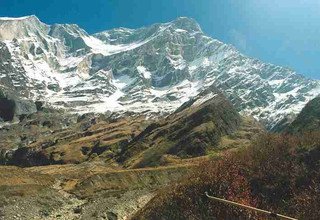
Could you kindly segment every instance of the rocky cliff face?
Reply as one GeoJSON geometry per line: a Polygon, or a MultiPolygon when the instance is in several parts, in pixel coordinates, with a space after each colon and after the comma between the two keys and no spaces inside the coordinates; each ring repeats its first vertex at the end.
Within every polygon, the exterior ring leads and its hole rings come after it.
{"type": "Polygon", "coordinates": [[[318,81],[307,79],[291,70],[270,64],[266,64],[258,60],[247,57],[240,53],[232,46],[206,36],[194,20],[187,18],[180,18],[168,23],[154,25],[137,29],[119,28],[90,35],[76,25],[63,24],[45,25],[34,16],[19,18],[0,18],[0,89],[8,93],[13,93],[21,99],[41,100],[54,107],[64,108],[70,111],[83,113],[88,112],[116,112],[120,114],[128,112],[150,116],[170,114],[184,103],[196,96],[204,90],[213,85],[220,89],[242,114],[249,114],[261,121],[270,129],[285,118],[290,116],[294,117],[303,107],[310,100],[320,93],[320,85],[318,81]]]}

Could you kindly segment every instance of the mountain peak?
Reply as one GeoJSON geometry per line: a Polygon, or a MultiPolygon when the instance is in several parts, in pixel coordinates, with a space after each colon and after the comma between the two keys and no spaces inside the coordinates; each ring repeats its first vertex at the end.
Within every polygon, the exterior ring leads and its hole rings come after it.
{"type": "Polygon", "coordinates": [[[79,27],[77,24],[54,24],[50,26],[50,30],[49,35],[53,35],[56,36],[60,35],[65,32],[66,32],[72,35],[77,36],[88,36],[87,32],[79,27]]]}
{"type": "Polygon", "coordinates": [[[175,25],[176,28],[185,30],[198,31],[202,32],[200,25],[197,22],[197,21],[192,18],[186,17],[178,17],[177,19],[171,22],[171,23],[175,25]]]}
{"type": "Polygon", "coordinates": [[[36,34],[40,32],[46,33],[47,31],[48,25],[45,24],[40,21],[35,15],[31,15],[31,16],[20,17],[16,18],[10,17],[4,17],[0,18],[0,39],[3,40],[11,40],[14,38],[20,38],[29,37],[31,32],[32,33],[36,34]]]}
{"type": "Polygon", "coordinates": [[[39,19],[34,15],[28,15],[30,16],[16,17],[0,17],[0,21],[18,21],[31,20],[35,20],[39,21],[39,19]]]}
{"type": "MultiPolygon", "coordinates": [[[[132,112],[149,116],[164,115],[174,112],[177,108],[203,91],[213,85],[225,93],[238,110],[245,114],[250,114],[263,122],[269,129],[273,129],[283,119],[292,115],[298,114],[304,105],[318,94],[320,90],[320,82],[303,78],[290,70],[262,62],[245,56],[230,46],[206,36],[201,30],[198,23],[192,18],[180,17],[170,22],[157,24],[137,29],[118,28],[93,35],[88,34],[76,25],[64,24],[47,25],[35,21],[35,15],[18,19],[27,21],[15,22],[0,22],[0,41],[10,40],[2,44],[3,52],[6,56],[2,62],[0,53],[0,68],[2,63],[4,67],[0,74],[1,83],[9,88],[14,87],[18,93],[34,100],[48,100],[48,104],[57,107],[63,106],[71,111],[80,113],[89,112],[114,112],[120,115],[125,112],[132,112]],[[9,60],[10,54],[13,60],[9,60]]],[[[211,94],[200,100],[204,102],[211,94]]]]}

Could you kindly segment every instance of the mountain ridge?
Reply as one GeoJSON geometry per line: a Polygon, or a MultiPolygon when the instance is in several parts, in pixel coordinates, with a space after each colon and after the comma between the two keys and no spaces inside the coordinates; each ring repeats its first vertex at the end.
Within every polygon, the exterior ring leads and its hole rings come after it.
{"type": "Polygon", "coordinates": [[[0,40],[3,44],[6,60],[0,60],[0,65],[9,67],[2,71],[0,78],[0,89],[7,93],[13,93],[20,98],[44,101],[48,105],[79,113],[94,112],[122,112],[132,111],[138,114],[146,114],[151,117],[159,114],[164,115],[172,113],[180,106],[209,86],[213,85],[222,91],[242,114],[248,114],[263,122],[270,130],[286,117],[291,118],[298,114],[306,103],[320,93],[320,81],[308,79],[289,69],[262,62],[241,54],[234,46],[225,44],[204,34],[199,24],[193,19],[182,17],[167,23],[160,23],[135,29],[118,28],[104,31],[91,35],[77,25],[73,24],[60,24],[46,25],[34,16],[30,16],[23,19],[13,19],[6,21],[0,19],[0,23],[18,23],[24,28],[8,30],[0,29],[0,40]],[[30,20],[36,23],[23,25],[23,20],[30,20]],[[10,39],[11,35],[18,36],[27,36],[10,39]],[[17,91],[5,89],[12,87],[17,91]],[[15,31],[24,31],[18,35],[15,31]]]}
{"type": "Polygon", "coordinates": [[[284,130],[284,132],[289,133],[295,134],[307,132],[312,132],[320,130],[320,110],[319,112],[320,106],[320,96],[318,96],[307,103],[306,105],[298,115],[294,121],[287,127],[284,130]]]}

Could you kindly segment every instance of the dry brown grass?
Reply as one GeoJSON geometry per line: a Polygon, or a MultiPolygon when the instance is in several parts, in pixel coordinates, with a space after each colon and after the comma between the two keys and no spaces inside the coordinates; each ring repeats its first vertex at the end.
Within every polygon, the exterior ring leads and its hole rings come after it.
{"type": "Polygon", "coordinates": [[[31,195],[36,195],[40,191],[48,187],[54,183],[54,178],[50,177],[49,175],[45,175],[34,172],[30,172],[23,169],[22,168],[6,166],[0,166],[0,201],[2,197],[6,198],[15,197],[23,197],[31,195]]]}

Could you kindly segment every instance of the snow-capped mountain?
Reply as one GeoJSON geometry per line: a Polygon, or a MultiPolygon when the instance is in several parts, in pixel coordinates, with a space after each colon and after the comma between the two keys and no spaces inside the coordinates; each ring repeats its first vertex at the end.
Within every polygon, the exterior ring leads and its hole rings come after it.
{"type": "Polygon", "coordinates": [[[66,24],[45,25],[35,15],[21,18],[0,18],[0,89],[5,93],[13,93],[23,98],[44,101],[49,105],[78,112],[133,112],[145,114],[167,114],[174,111],[185,102],[213,84],[221,90],[242,113],[251,114],[271,128],[284,118],[298,113],[306,103],[320,93],[320,82],[315,80],[309,80],[289,69],[265,63],[245,56],[235,48],[205,35],[198,24],[193,19],[185,18],[180,18],[168,23],[154,25],[137,29],[119,28],[91,35],[76,25],[66,24]]]}

